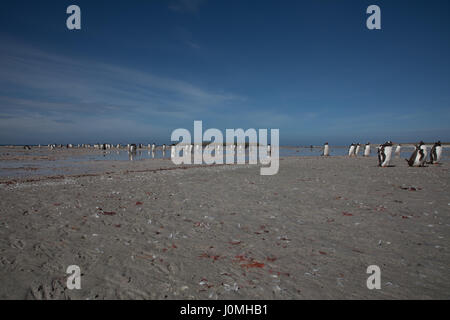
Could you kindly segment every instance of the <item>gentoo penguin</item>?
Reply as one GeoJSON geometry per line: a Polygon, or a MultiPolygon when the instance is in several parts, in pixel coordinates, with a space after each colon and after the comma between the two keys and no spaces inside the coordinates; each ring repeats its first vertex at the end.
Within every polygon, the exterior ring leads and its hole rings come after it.
{"type": "Polygon", "coordinates": [[[370,142],[366,143],[364,151],[364,156],[366,157],[370,156],[371,150],[370,142]]]}
{"type": "Polygon", "coordinates": [[[166,146],[164,143],[162,146],[162,151],[165,152],[166,150],[166,146]]]}
{"type": "Polygon", "coordinates": [[[323,156],[329,156],[329,146],[327,141],[324,145],[323,154],[323,156]]]}
{"type": "Polygon", "coordinates": [[[417,145],[416,144],[415,149],[413,153],[409,159],[405,159],[407,162],[409,166],[419,167],[424,165],[427,156],[427,152],[426,147],[422,141],[417,145]]]}
{"type": "Polygon", "coordinates": [[[393,145],[391,141],[388,141],[379,147],[378,152],[378,165],[381,167],[385,167],[389,166],[392,154],[392,145],[393,145]]]}
{"type": "Polygon", "coordinates": [[[135,144],[130,144],[128,148],[128,151],[131,153],[136,153],[137,149],[137,145],[135,144]]]}
{"type": "Polygon", "coordinates": [[[401,144],[398,144],[395,150],[395,153],[396,157],[400,157],[401,149],[401,144]]]}
{"type": "Polygon", "coordinates": [[[426,159],[428,154],[427,151],[427,146],[423,143],[425,142],[421,141],[420,144],[419,143],[421,149],[423,150],[425,158],[426,159]]]}
{"type": "Polygon", "coordinates": [[[433,145],[433,146],[430,152],[430,162],[431,164],[435,164],[439,163],[440,160],[442,155],[442,148],[440,140],[433,145]]]}
{"type": "Polygon", "coordinates": [[[270,156],[271,152],[271,146],[269,143],[267,146],[267,152],[270,156]]]}
{"type": "Polygon", "coordinates": [[[154,152],[156,147],[155,143],[153,143],[151,147],[152,148],[152,152],[154,152]]]}
{"type": "Polygon", "coordinates": [[[348,154],[350,157],[355,155],[355,145],[356,144],[352,143],[349,148],[348,154]]]}
{"type": "Polygon", "coordinates": [[[359,143],[356,145],[355,152],[355,156],[358,156],[359,155],[359,151],[360,151],[361,146],[359,143]]]}
{"type": "Polygon", "coordinates": [[[172,145],[171,148],[171,159],[175,158],[176,152],[176,148],[175,150],[176,146],[172,145]]]}

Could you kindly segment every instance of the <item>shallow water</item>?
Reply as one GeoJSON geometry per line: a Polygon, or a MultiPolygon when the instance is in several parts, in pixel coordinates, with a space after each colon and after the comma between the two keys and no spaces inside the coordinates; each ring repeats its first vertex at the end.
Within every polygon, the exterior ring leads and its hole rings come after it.
{"type": "MultiPolygon", "coordinates": [[[[65,153],[66,149],[60,149],[55,152],[46,148],[28,150],[27,152],[20,149],[8,149],[6,154],[13,160],[0,160],[0,177],[21,177],[33,175],[57,175],[87,173],[91,173],[98,170],[87,164],[98,161],[140,161],[150,159],[170,159],[170,148],[165,152],[158,148],[155,152],[143,149],[131,155],[126,149],[102,151],[86,149],[74,154],[69,152],[65,153]],[[32,159],[22,159],[20,158],[32,157],[32,159]],[[55,159],[51,159],[54,155],[55,159]]],[[[320,156],[323,151],[323,147],[280,147],[279,152],[279,157],[302,156],[320,156]]],[[[348,150],[347,146],[330,146],[330,156],[348,156],[348,150]]],[[[409,158],[414,149],[413,147],[403,146],[400,158],[409,158]]],[[[450,153],[448,148],[443,148],[443,154],[442,161],[450,161],[450,153]]],[[[372,147],[371,157],[377,157],[376,148],[372,147]]],[[[245,161],[248,162],[248,150],[245,151],[245,161]]]]}

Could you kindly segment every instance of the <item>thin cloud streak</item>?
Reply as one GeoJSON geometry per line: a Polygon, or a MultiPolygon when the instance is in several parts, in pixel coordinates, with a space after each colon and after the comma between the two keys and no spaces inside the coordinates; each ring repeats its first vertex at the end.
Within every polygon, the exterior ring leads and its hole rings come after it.
{"type": "MultiPolygon", "coordinates": [[[[171,126],[184,123],[197,115],[213,114],[215,110],[246,99],[231,93],[217,93],[181,80],[158,76],[147,72],[135,70],[126,67],[73,59],[47,53],[40,50],[19,44],[5,43],[0,50],[0,68],[2,72],[0,76],[0,104],[2,112],[2,119],[15,119],[8,124],[4,120],[0,124],[3,130],[21,131],[38,121],[55,134],[59,131],[67,131],[67,126],[61,127],[61,123],[78,125],[84,130],[88,123],[82,120],[96,117],[96,123],[107,119],[111,125],[117,124],[126,125],[131,128],[140,128],[140,131],[130,130],[142,136],[147,128],[154,128],[155,123],[171,126]]],[[[97,126],[93,126],[98,130],[89,130],[92,134],[105,133],[97,126]]],[[[1,143],[9,143],[2,139],[1,143]]],[[[159,134],[166,133],[163,129],[159,134]]]]}

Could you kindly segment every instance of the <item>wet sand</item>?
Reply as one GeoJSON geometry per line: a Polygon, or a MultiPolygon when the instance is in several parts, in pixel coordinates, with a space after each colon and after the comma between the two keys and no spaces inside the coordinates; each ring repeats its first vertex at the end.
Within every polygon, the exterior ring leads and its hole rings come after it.
{"type": "Polygon", "coordinates": [[[450,299],[449,242],[450,232],[449,163],[411,169],[403,159],[393,159],[394,167],[378,168],[375,158],[319,157],[287,157],[281,159],[279,174],[272,176],[259,176],[259,165],[229,165],[209,167],[176,167],[170,161],[159,159],[130,162],[97,161],[88,164],[92,171],[49,177],[32,175],[16,179],[0,178],[0,299],[387,299],[450,299]],[[77,264],[81,269],[81,290],[66,289],[66,267],[77,264]],[[369,290],[366,286],[368,265],[378,265],[381,269],[381,290],[369,290]]]}

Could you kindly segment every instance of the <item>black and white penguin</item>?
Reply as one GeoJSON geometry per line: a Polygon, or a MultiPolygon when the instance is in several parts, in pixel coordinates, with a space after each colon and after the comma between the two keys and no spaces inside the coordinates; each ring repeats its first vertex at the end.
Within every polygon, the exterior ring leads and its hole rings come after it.
{"type": "Polygon", "coordinates": [[[426,162],[427,152],[426,147],[423,142],[422,140],[418,145],[415,146],[415,149],[412,155],[410,156],[409,160],[405,159],[407,162],[409,166],[414,167],[424,166],[425,160],[426,162]]]}
{"type": "Polygon", "coordinates": [[[354,143],[352,143],[349,148],[348,155],[348,156],[353,157],[351,156],[355,156],[355,149],[356,147],[354,143]]]}
{"type": "Polygon", "coordinates": [[[329,156],[329,145],[327,141],[324,145],[323,154],[321,155],[325,156],[329,156]]]}
{"type": "Polygon", "coordinates": [[[433,146],[430,152],[430,163],[432,164],[438,164],[442,156],[442,148],[440,140],[433,145],[433,146]]]}
{"type": "Polygon", "coordinates": [[[128,149],[129,152],[132,153],[136,153],[137,149],[137,145],[135,144],[129,144],[128,149]]]}
{"type": "Polygon", "coordinates": [[[391,141],[388,141],[380,146],[378,150],[378,165],[381,167],[388,167],[390,163],[392,155],[392,147],[393,145],[391,141]]]}
{"type": "Polygon", "coordinates": [[[361,146],[359,143],[356,145],[355,152],[355,156],[358,156],[360,151],[361,146]]]}
{"type": "Polygon", "coordinates": [[[398,144],[395,150],[395,155],[396,157],[400,157],[401,151],[401,144],[398,144]]]}
{"type": "Polygon", "coordinates": [[[366,157],[370,156],[371,150],[370,142],[369,142],[365,144],[364,155],[366,157]]]}

